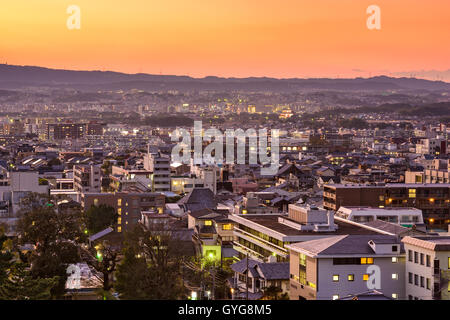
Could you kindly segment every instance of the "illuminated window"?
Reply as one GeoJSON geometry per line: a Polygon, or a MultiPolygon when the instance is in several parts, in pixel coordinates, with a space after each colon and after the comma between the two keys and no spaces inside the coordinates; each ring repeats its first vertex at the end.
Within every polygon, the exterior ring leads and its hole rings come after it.
{"type": "Polygon", "coordinates": [[[119,217],[117,222],[120,226],[122,220],[121,217],[119,217]]]}
{"type": "Polygon", "coordinates": [[[242,214],[247,214],[247,210],[245,208],[243,211],[242,209],[242,214]]]}
{"type": "Polygon", "coordinates": [[[225,224],[222,226],[222,230],[231,230],[232,228],[231,222],[230,224],[225,224]]]}
{"type": "Polygon", "coordinates": [[[408,189],[409,197],[410,198],[416,198],[416,189],[408,189]]]}
{"type": "Polygon", "coordinates": [[[354,281],[354,274],[349,274],[348,277],[348,281],[354,281]]]}
{"type": "Polygon", "coordinates": [[[333,294],[332,299],[335,300],[339,299],[339,295],[334,295],[333,294]]]}
{"type": "Polygon", "coordinates": [[[212,225],[212,221],[210,220],[206,220],[204,224],[206,225],[204,226],[211,226],[212,225]]]}
{"type": "Polygon", "coordinates": [[[396,257],[392,257],[392,263],[397,263],[398,262],[398,258],[396,257]]]}
{"type": "Polygon", "coordinates": [[[120,215],[122,214],[122,209],[120,208],[119,207],[117,211],[119,216],[120,215]]]}
{"type": "Polygon", "coordinates": [[[362,264],[373,264],[373,258],[362,258],[360,259],[361,263],[362,264]]]}
{"type": "Polygon", "coordinates": [[[117,201],[117,205],[120,206],[122,205],[122,199],[119,198],[117,201]]]}
{"type": "Polygon", "coordinates": [[[392,297],[393,299],[397,299],[398,298],[398,294],[394,293],[393,292],[392,297]]]}
{"type": "Polygon", "coordinates": [[[118,226],[117,231],[118,232],[120,233],[122,231],[121,226],[118,226]]]}
{"type": "Polygon", "coordinates": [[[392,273],[392,279],[394,280],[398,280],[398,274],[394,273],[393,275],[392,273]]]}
{"type": "Polygon", "coordinates": [[[369,279],[369,275],[368,274],[364,274],[363,277],[363,281],[368,281],[369,279]]]}
{"type": "Polygon", "coordinates": [[[450,269],[450,257],[448,257],[448,269],[450,269]]]}
{"type": "Polygon", "coordinates": [[[339,280],[339,275],[333,275],[333,282],[338,282],[339,280]]]}
{"type": "Polygon", "coordinates": [[[93,200],[95,201],[93,202],[94,204],[94,206],[98,206],[99,201],[97,198],[93,200]]]}

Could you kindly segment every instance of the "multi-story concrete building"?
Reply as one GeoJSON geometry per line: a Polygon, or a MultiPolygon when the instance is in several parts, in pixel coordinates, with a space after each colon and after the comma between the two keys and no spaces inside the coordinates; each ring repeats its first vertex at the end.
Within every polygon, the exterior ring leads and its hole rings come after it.
{"type": "Polygon", "coordinates": [[[254,214],[230,215],[229,218],[236,223],[234,230],[235,241],[233,243],[233,248],[240,253],[238,258],[244,258],[248,254],[250,258],[259,261],[266,261],[272,256],[276,258],[278,262],[288,261],[289,257],[289,253],[286,245],[294,243],[329,237],[335,235],[362,234],[374,235],[383,233],[376,229],[368,227],[358,223],[339,218],[334,219],[333,212],[319,209],[314,207],[303,207],[296,205],[289,205],[289,214],[254,214]]]}
{"type": "Polygon", "coordinates": [[[16,225],[19,218],[19,214],[21,206],[21,199],[32,193],[44,194],[49,195],[49,186],[48,181],[39,179],[39,173],[36,171],[11,171],[6,174],[0,175],[0,224],[4,224],[8,226],[8,233],[12,235],[16,233],[16,225]]]}
{"type": "Polygon", "coordinates": [[[160,193],[153,193],[149,192],[139,193],[134,193],[119,192],[115,193],[81,193],[81,204],[85,211],[92,206],[97,206],[103,204],[114,208],[118,214],[117,229],[118,232],[129,230],[141,219],[141,211],[154,211],[160,213],[164,213],[165,201],[165,196],[160,193]]]}
{"type": "Polygon", "coordinates": [[[413,208],[388,208],[356,207],[345,207],[341,206],[335,215],[339,217],[353,221],[364,223],[379,220],[385,221],[402,225],[402,226],[411,227],[414,225],[421,225],[424,223],[421,210],[413,208]]]}
{"type": "Polygon", "coordinates": [[[441,183],[446,184],[450,183],[449,175],[450,173],[450,160],[446,159],[434,159],[429,169],[426,168],[424,171],[405,171],[405,183],[441,183]]]}
{"type": "Polygon", "coordinates": [[[420,141],[416,146],[416,153],[421,154],[439,155],[448,153],[447,152],[447,140],[446,138],[437,136],[439,137],[434,138],[430,138],[422,139],[420,141]]]}
{"type": "Polygon", "coordinates": [[[74,190],[78,192],[101,192],[101,170],[100,165],[75,165],[73,168],[73,182],[74,190]]]}
{"type": "Polygon", "coordinates": [[[152,182],[152,191],[157,192],[163,192],[171,190],[170,167],[170,156],[163,154],[159,153],[147,153],[144,157],[144,168],[147,170],[152,172],[151,176],[152,182]]]}
{"type": "Polygon", "coordinates": [[[373,289],[381,291],[385,296],[395,299],[405,299],[404,273],[405,267],[405,256],[398,238],[386,235],[341,235],[287,245],[290,255],[290,300],[334,300],[373,289]]]}
{"type": "Polygon", "coordinates": [[[342,206],[365,206],[382,208],[403,207],[412,207],[422,210],[423,217],[426,224],[434,228],[442,228],[446,230],[447,226],[450,222],[450,184],[402,184],[359,185],[325,185],[323,195],[323,205],[325,209],[333,210],[337,211],[342,206]]]}
{"type": "Polygon", "coordinates": [[[428,236],[420,237],[410,237],[408,236],[402,239],[407,255],[405,277],[406,295],[409,300],[450,300],[450,237],[435,237],[428,236]]]}
{"type": "Polygon", "coordinates": [[[86,133],[86,123],[48,123],[47,126],[47,138],[50,140],[78,139],[81,139],[86,133]]]}

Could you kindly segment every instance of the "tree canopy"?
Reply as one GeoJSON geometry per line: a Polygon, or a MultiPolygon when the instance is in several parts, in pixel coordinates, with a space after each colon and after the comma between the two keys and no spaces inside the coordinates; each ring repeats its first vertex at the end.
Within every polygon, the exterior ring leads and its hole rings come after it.
{"type": "Polygon", "coordinates": [[[118,216],[114,208],[106,205],[102,204],[97,206],[92,206],[85,212],[86,224],[88,230],[90,234],[94,234],[103,230],[115,224],[118,216]]]}

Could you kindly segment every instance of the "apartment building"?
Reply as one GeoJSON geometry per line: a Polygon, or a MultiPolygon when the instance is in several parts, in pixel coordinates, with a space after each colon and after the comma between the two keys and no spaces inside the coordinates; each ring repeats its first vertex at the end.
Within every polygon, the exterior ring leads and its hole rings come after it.
{"type": "Polygon", "coordinates": [[[336,216],[353,221],[365,223],[377,220],[386,221],[408,227],[412,227],[414,225],[420,225],[424,224],[421,210],[413,208],[395,208],[351,207],[345,207],[341,206],[337,211],[335,215],[336,216]]]}
{"type": "Polygon", "coordinates": [[[47,138],[50,140],[60,140],[69,139],[73,140],[82,138],[86,132],[86,123],[48,123],[47,126],[47,138]]]}
{"type": "Polygon", "coordinates": [[[141,211],[154,211],[160,213],[164,213],[165,201],[165,196],[160,193],[154,193],[150,192],[138,193],[117,192],[115,193],[81,193],[81,204],[84,210],[89,209],[92,205],[97,206],[103,204],[114,208],[118,214],[117,231],[121,232],[129,230],[141,219],[141,211]]]}
{"type": "Polygon", "coordinates": [[[430,168],[427,168],[423,171],[405,171],[405,183],[441,183],[446,184],[450,183],[449,175],[450,173],[450,160],[446,159],[434,159],[431,163],[430,168]]]}
{"type": "Polygon", "coordinates": [[[152,192],[163,192],[171,190],[170,167],[170,156],[166,155],[159,152],[157,153],[152,153],[148,152],[144,157],[144,166],[145,170],[151,171],[152,187],[152,192]]]}
{"type": "Polygon", "coordinates": [[[325,209],[337,211],[342,206],[365,206],[383,208],[412,207],[422,210],[424,221],[429,227],[447,229],[447,226],[450,222],[450,184],[400,184],[358,185],[325,185],[323,195],[323,205],[325,209]]]}
{"type": "Polygon", "coordinates": [[[412,237],[408,237],[402,238],[407,256],[405,274],[406,292],[408,300],[450,300],[450,237],[444,236],[438,237],[434,236],[412,237]]]}
{"type": "Polygon", "coordinates": [[[385,296],[394,299],[405,299],[404,273],[405,267],[405,255],[401,243],[397,237],[386,235],[338,235],[325,238],[287,245],[290,255],[290,300],[335,300],[370,290],[375,289],[382,292],[385,296]]]}
{"type": "Polygon", "coordinates": [[[443,137],[438,136],[434,138],[430,138],[422,139],[416,145],[416,153],[421,154],[439,155],[448,153],[447,152],[447,139],[443,137]]]}
{"type": "Polygon", "coordinates": [[[81,193],[94,192],[101,192],[101,169],[100,165],[94,165],[74,165],[73,170],[73,182],[74,190],[81,193]]]}
{"type": "Polygon", "coordinates": [[[214,166],[208,165],[195,165],[192,159],[191,161],[191,175],[196,178],[199,178],[202,182],[205,188],[209,188],[215,195],[217,192],[217,184],[218,178],[220,175],[220,168],[214,166]]]}
{"type": "Polygon", "coordinates": [[[94,122],[90,122],[88,123],[48,123],[47,126],[46,135],[49,140],[79,139],[83,138],[87,135],[95,135],[102,136],[106,125],[107,124],[94,122]]]}
{"type": "Polygon", "coordinates": [[[147,170],[135,169],[127,169],[123,167],[116,166],[112,165],[112,171],[109,177],[110,179],[110,183],[109,187],[118,192],[123,191],[139,191],[144,192],[152,190],[152,181],[151,176],[152,172],[147,170]]]}
{"type": "Polygon", "coordinates": [[[334,219],[333,212],[319,209],[315,207],[302,206],[290,204],[288,214],[260,214],[230,215],[229,218],[236,223],[233,231],[236,238],[233,243],[233,247],[239,254],[238,258],[242,259],[248,255],[252,259],[263,262],[268,261],[269,257],[275,257],[278,262],[284,262],[289,260],[289,253],[286,245],[294,243],[307,241],[329,237],[334,235],[363,234],[374,235],[382,233],[379,230],[367,227],[361,224],[343,219],[334,219]]]}
{"type": "Polygon", "coordinates": [[[19,218],[19,214],[21,207],[21,199],[22,199],[31,193],[49,194],[49,186],[48,182],[40,179],[39,176],[39,172],[35,171],[10,171],[0,175],[0,224],[5,224],[8,228],[8,234],[12,235],[16,235],[16,229],[19,218]]]}
{"type": "Polygon", "coordinates": [[[210,189],[214,193],[217,187],[217,181],[210,175],[201,177],[189,176],[171,176],[171,191],[177,194],[185,194],[191,192],[195,188],[206,188],[210,189]]]}

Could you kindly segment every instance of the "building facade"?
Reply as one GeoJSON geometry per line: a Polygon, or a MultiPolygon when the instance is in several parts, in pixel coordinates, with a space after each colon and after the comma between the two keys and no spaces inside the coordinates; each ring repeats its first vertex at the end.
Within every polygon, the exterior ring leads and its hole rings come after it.
{"type": "Polygon", "coordinates": [[[84,210],[88,210],[91,206],[106,205],[114,208],[118,215],[117,228],[115,229],[119,232],[130,230],[141,218],[141,211],[154,211],[160,213],[164,213],[165,201],[165,196],[160,193],[153,193],[149,192],[141,193],[134,193],[119,192],[115,193],[81,193],[81,204],[84,210]]]}
{"type": "Polygon", "coordinates": [[[401,240],[404,244],[407,257],[406,263],[405,278],[406,293],[409,300],[450,300],[450,237],[437,237],[426,236],[422,237],[406,237],[401,240]]]}
{"type": "Polygon", "coordinates": [[[405,299],[404,273],[405,267],[405,259],[401,244],[396,237],[385,235],[341,235],[327,238],[292,244],[287,246],[290,252],[290,300],[335,300],[375,289],[381,291],[384,295],[393,299],[405,299]]]}
{"type": "Polygon", "coordinates": [[[400,184],[364,185],[324,185],[323,204],[325,209],[337,211],[342,206],[365,206],[381,208],[408,207],[412,207],[422,210],[423,217],[426,224],[431,227],[447,229],[447,226],[450,222],[450,184],[400,184]]]}

